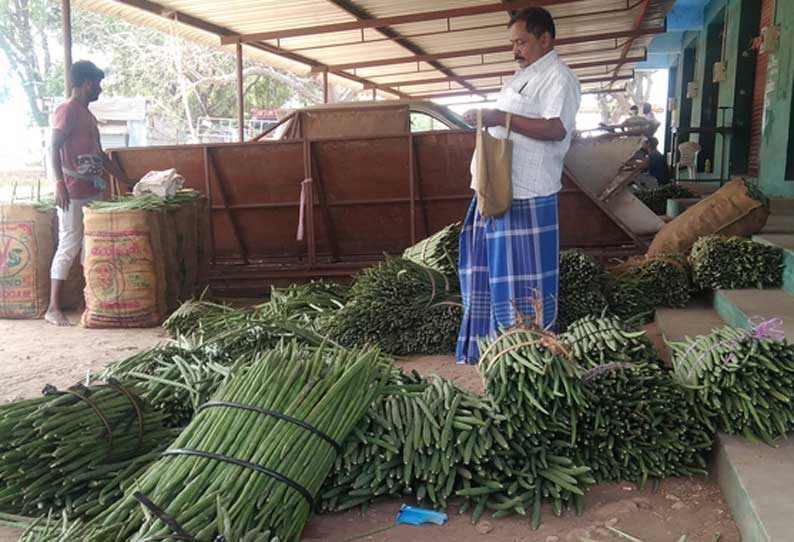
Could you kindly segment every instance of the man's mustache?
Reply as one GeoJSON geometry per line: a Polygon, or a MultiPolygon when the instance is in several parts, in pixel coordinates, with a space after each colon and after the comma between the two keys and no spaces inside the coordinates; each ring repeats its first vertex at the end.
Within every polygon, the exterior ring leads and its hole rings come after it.
{"type": "Polygon", "coordinates": [[[517,61],[524,61],[526,60],[523,56],[519,54],[515,54],[514,56],[514,60],[517,61]]]}

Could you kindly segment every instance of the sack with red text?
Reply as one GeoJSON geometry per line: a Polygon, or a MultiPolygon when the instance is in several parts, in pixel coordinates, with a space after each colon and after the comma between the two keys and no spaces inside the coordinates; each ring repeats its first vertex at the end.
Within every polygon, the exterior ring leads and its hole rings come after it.
{"type": "Polygon", "coordinates": [[[45,313],[48,306],[50,283],[49,271],[55,247],[54,230],[54,208],[42,209],[30,204],[0,204],[0,318],[14,318],[18,319],[39,318],[45,313]]]}
{"type": "Polygon", "coordinates": [[[91,328],[128,328],[151,327],[160,325],[166,316],[166,296],[165,263],[163,248],[163,231],[165,216],[163,211],[131,210],[105,210],[86,208],[84,214],[85,248],[85,260],[84,264],[86,308],[82,318],[82,325],[91,328]]]}

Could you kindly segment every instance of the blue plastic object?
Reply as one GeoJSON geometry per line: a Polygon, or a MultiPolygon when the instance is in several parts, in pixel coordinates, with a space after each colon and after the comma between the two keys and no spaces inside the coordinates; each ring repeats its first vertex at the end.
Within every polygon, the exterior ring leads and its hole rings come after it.
{"type": "Polygon", "coordinates": [[[402,505],[400,511],[397,516],[397,523],[412,525],[416,526],[429,523],[431,524],[442,525],[447,521],[448,517],[446,514],[426,509],[402,505]]]}

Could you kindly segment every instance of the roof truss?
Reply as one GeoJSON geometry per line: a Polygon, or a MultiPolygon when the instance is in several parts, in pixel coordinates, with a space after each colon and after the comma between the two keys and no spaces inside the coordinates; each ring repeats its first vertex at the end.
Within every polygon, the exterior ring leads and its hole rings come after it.
{"type": "Polygon", "coordinates": [[[562,57],[573,69],[578,70],[583,84],[593,84],[592,76],[611,75],[599,88],[586,90],[601,91],[624,79],[636,63],[645,59],[645,48],[651,36],[664,32],[664,16],[674,0],[445,0],[444,9],[427,9],[434,1],[403,0],[391,4],[374,0],[311,0],[318,14],[300,27],[307,0],[296,6],[293,18],[290,3],[278,6],[280,18],[270,21],[266,6],[277,7],[273,0],[258,0],[264,9],[260,24],[219,9],[215,0],[139,0],[84,0],[91,3],[123,4],[217,36],[221,44],[240,44],[305,65],[311,73],[323,74],[323,81],[330,74],[355,82],[363,88],[387,93],[403,98],[436,96],[444,93],[443,84],[449,87],[447,92],[481,95],[494,91],[491,87],[512,74],[511,45],[501,40],[507,13],[529,6],[549,6],[559,24],[556,45],[563,47],[562,57]],[[240,32],[258,27],[267,31],[251,33],[240,32]]]}

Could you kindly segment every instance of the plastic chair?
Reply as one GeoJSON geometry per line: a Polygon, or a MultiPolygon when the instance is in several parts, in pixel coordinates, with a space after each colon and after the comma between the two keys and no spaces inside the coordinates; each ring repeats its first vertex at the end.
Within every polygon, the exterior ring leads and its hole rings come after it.
{"type": "Polygon", "coordinates": [[[685,142],[678,145],[679,157],[677,166],[675,169],[677,179],[680,167],[686,167],[689,180],[696,180],[697,176],[697,165],[698,155],[702,147],[698,143],[692,142],[685,142]]]}

